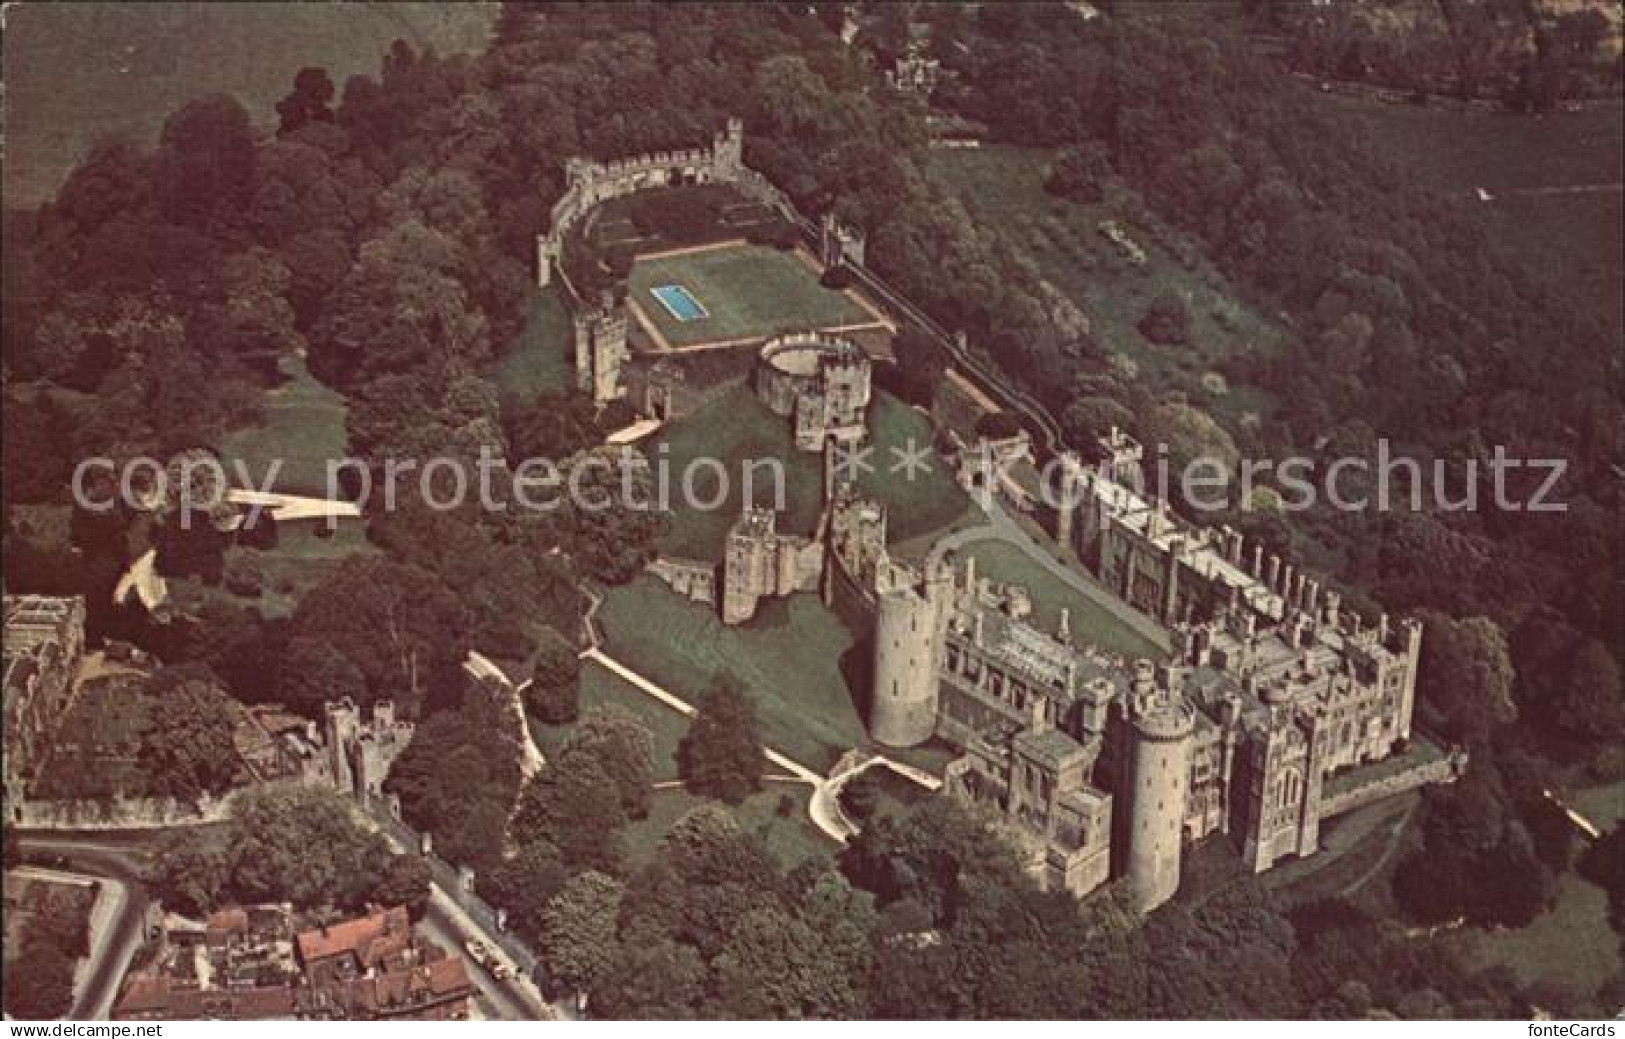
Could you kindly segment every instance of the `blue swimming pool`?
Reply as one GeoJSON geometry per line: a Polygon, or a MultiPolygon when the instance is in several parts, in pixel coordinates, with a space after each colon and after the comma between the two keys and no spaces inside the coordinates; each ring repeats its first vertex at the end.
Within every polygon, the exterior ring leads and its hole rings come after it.
{"type": "Polygon", "coordinates": [[[680,285],[666,285],[650,289],[657,300],[680,322],[694,321],[708,316],[708,312],[686,288],[680,285]]]}

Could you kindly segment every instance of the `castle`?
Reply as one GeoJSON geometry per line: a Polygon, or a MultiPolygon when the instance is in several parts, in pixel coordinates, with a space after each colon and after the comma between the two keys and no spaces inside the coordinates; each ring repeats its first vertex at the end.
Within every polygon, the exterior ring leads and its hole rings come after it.
{"type": "MultiPolygon", "coordinates": [[[[762,177],[743,164],[743,123],[730,117],[724,130],[715,134],[709,147],[657,152],[605,162],[583,157],[570,158],[566,164],[566,191],[551,207],[549,231],[537,237],[536,279],[538,287],[550,286],[571,231],[602,203],[648,189],[692,184],[727,183],[781,211],[793,212],[784,196],[762,177]]],[[[622,300],[609,293],[595,301],[581,300],[568,280],[560,277],[572,302],[574,359],[578,387],[590,393],[595,403],[601,405],[626,396],[625,371],[629,355],[628,320],[622,300]]]]}
{"type": "Polygon", "coordinates": [[[380,700],[373,704],[370,718],[363,720],[361,710],[348,698],[324,704],[325,741],[318,756],[310,762],[308,776],[329,783],[341,792],[351,795],[365,807],[373,797],[382,796],[382,784],[394,761],[410,742],[414,729],[412,722],[396,718],[392,701],[380,700]]]}
{"type": "Polygon", "coordinates": [[[1075,640],[1064,612],[1056,631],[1037,628],[1026,590],[978,577],[974,557],[959,565],[941,556],[914,567],[892,560],[886,549],[886,510],[825,470],[829,495],[816,539],[784,537],[766,510],[750,510],[730,532],[723,565],[724,620],[735,624],[755,609],[756,596],[810,590],[815,582],[827,603],[857,629],[873,632],[869,733],[880,744],[902,748],[939,740],[960,751],[944,775],[950,795],[988,807],[1008,822],[1038,878],[1049,887],[1084,895],[1112,877],[1123,877],[1141,908],[1160,906],[1178,889],[1183,849],[1214,834],[1228,835],[1253,872],[1317,850],[1321,820],[1394,791],[1455,776],[1460,758],[1420,756],[1367,769],[1408,749],[1422,628],[1412,620],[1367,626],[1341,612],[1338,597],[1276,561],[1249,571],[1232,562],[1242,554],[1239,534],[1192,529],[1137,494],[1138,445],[1116,431],[1101,444],[1105,460],[1090,469],[1072,457],[1062,466],[1082,518],[1066,530],[1114,590],[1169,627],[1174,653],[1164,662],[1121,660],[1075,640]]]}
{"type": "MultiPolygon", "coordinates": [[[[721,568],[702,560],[659,559],[650,569],[682,595],[716,605],[728,625],[749,621],[764,599],[814,591],[855,630],[872,633],[870,733],[881,744],[903,748],[939,739],[960,754],[946,769],[945,787],[953,796],[986,806],[1006,821],[1043,884],[1082,895],[1119,876],[1143,909],[1159,906],[1178,890],[1184,848],[1217,834],[1227,835],[1255,872],[1317,849],[1322,820],[1397,790],[1456,776],[1461,757],[1413,751],[1411,725],[1421,629],[1414,621],[1363,626],[1328,589],[1228,528],[1194,528],[1142,493],[1141,446],[1116,429],[1100,440],[1098,465],[1064,452],[1041,475],[1025,434],[964,448],[958,472],[966,488],[1002,497],[1049,528],[1173,652],[1167,661],[1124,661],[1074,641],[1064,614],[1056,631],[1037,628],[1026,591],[977,577],[974,564],[934,555],[919,567],[899,563],[886,550],[886,509],[858,494],[833,463],[836,451],[862,441],[871,389],[867,356],[840,337],[800,332],[770,340],[758,351],[752,386],[772,410],[790,420],[797,449],[825,452],[824,507],[813,537],[783,533],[773,512],[748,506],[726,535],[721,568]]],[[[728,182],[796,217],[781,193],[742,163],[742,128],[732,119],[708,148],[603,163],[574,159],[548,234],[538,240],[538,280],[547,285],[570,227],[606,199],[669,183],[728,182]]],[[[576,360],[579,379],[600,403],[620,395],[626,358],[625,325],[613,300],[576,308],[576,360]]],[[[827,215],[814,233],[824,267],[863,263],[863,239],[827,215]]],[[[978,411],[975,387],[964,383],[968,409],[978,411]]]]}
{"type": "Polygon", "coordinates": [[[629,355],[628,320],[624,307],[609,292],[595,305],[579,307],[572,316],[574,360],[578,388],[588,393],[597,405],[624,397],[623,372],[629,355]]]}

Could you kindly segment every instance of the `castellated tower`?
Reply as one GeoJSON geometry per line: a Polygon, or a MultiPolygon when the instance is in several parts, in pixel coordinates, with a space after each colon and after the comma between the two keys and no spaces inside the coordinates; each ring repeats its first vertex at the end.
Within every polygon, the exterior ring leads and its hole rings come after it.
{"type": "Polygon", "coordinates": [[[610,293],[606,293],[597,306],[584,306],[574,314],[574,352],[578,387],[591,394],[595,404],[603,404],[621,397],[625,392],[622,380],[622,371],[628,356],[627,317],[624,308],[610,293]]]}
{"type": "Polygon", "coordinates": [[[738,179],[744,167],[742,154],[744,137],[742,120],[736,117],[729,117],[725,131],[714,135],[712,149],[712,177],[720,181],[733,181],[738,179]]]}
{"type": "Polygon", "coordinates": [[[935,731],[938,702],[938,677],[953,586],[952,570],[945,564],[937,563],[919,583],[916,574],[907,568],[882,566],[876,582],[877,612],[874,640],[874,674],[870,715],[870,733],[880,743],[895,747],[913,746],[929,740],[935,731]]]}
{"type": "Polygon", "coordinates": [[[1161,905],[1173,896],[1179,886],[1182,830],[1193,746],[1194,712],[1178,693],[1157,683],[1150,661],[1136,663],[1136,673],[1125,702],[1126,774],[1117,796],[1128,803],[1122,817],[1120,837],[1125,843],[1124,872],[1139,909],[1146,912],[1161,905]]]}
{"type": "Polygon", "coordinates": [[[351,754],[351,748],[359,735],[361,727],[360,711],[348,697],[336,702],[329,702],[324,705],[326,748],[330,758],[328,767],[331,773],[333,784],[342,791],[349,792],[355,788],[356,779],[351,754]]]}

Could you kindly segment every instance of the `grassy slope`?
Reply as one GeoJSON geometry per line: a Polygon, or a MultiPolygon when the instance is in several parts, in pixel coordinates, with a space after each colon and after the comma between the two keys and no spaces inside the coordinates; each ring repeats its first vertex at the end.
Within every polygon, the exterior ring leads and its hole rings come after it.
{"type": "Polygon", "coordinates": [[[764,602],[756,621],[741,627],[724,627],[712,608],[678,597],[655,579],[645,576],[608,592],[598,616],[606,635],[610,654],[691,702],[702,694],[716,673],[728,670],[742,680],[754,698],[767,742],[801,763],[817,770],[826,769],[845,751],[866,741],[866,731],[841,669],[842,658],[854,646],[851,632],[812,595],[764,602]]]}
{"type": "MultiPolygon", "coordinates": [[[[661,544],[662,551],[679,556],[719,560],[724,536],[741,511],[746,463],[777,460],[783,473],[784,509],[778,524],[782,532],[812,534],[817,523],[822,495],[822,460],[817,454],[795,451],[787,420],[775,415],[743,384],[723,394],[700,411],[678,422],[648,449],[653,460],[667,463],[673,502],[681,501],[684,475],[697,459],[717,459],[728,474],[729,493],[723,505],[715,509],[679,509],[661,544]]],[[[897,457],[892,449],[925,448],[932,442],[929,419],[888,394],[879,393],[871,406],[869,418],[874,470],[859,477],[860,489],[889,507],[889,539],[895,542],[929,537],[962,521],[971,505],[940,460],[932,459],[932,469],[909,482],[889,472],[897,457]]],[[[773,471],[765,465],[752,469],[757,504],[773,504],[773,471]]],[[[713,469],[695,469],[695,499],[706,503],[718,489],[713,469]]]]}
{"type": "MultiPolygon", "coordinates": [[[[805,787],[771,782],[758,794],[730,809],[748,831],[759,832],[785,863],[791,866],[815,854],[828,854],[834,847],[812,824],[806,814],[808,791],[805,787]],[[789,796],[795,808],[787,815],[778,814],[780,797],[789,796]]],[[[582,673],[582,711],[609,704],[630,712],[649,729],[654,738],[655,778],[658,783],[677,779],[676,751],[689,723],[679,713],[651,698],[604,668],[589,664],[582,673]]],[[[671,824],[705,800],[680,788],[655,791],[649,816],[628,826],[622,833],[628,852],[636,865],[652,860],[671,824]]],[[[571,726],[544,726],[532,719],[531,732],[544,756],[556,755],[568,738],[571,726]]]]}
{"type": "Polygon", "coordinates": [[[1160,659],[1166,656],[1162,651],[1092,601],[1053,576],[1018,547],[1002,541],[991,540],[973,543],[961,551],[961,557],[975,557],[978,575],[995,581],[1020,584],[1029,591],[1034,609],[1032,620],[1037,627],[1047,631],[1056,631],[1062,607],[1070,610],[1069,625],[1074,638],[1081,643],[1093,644],[1130,658],[1145,657],[1160,659]]]}
{"type": "Polygon", "coordinates": [[[348,406],[341,395],[315,380],[300,357],[288,355],[280,362],[285,381],[265,393],[263,416],[256,425],[233,431],[223,438],[220,449],[223,461],[235,482],[238,462],[255,485],[263,487],[274,463],[279,463],[272,491],[326,497],[328,464],[345,458],[347,439],[344,420],[348,406]]]}
{"type": "Polygon", "coordinates": [[[794,254],[764,246],[744,245],[739,247],[636,261],[631,274],[631,296],[674,347],[711,341],[762,336],[798,329],[868,323],[874,318],[842,293],[820,286],[817,274],[794,254]],[[670,284],[683,284],[708,312],[707,317],[679,323],[651,293],[652,288],[670,284]]]}
{"type": "MultiPolygon", "coordinates": [[[[1045,150],[998,146],[972,150],[945,150],[932,152],[932,171],[954,190],[979,224],[1003,227],[1012,243],[1038,264],[1041,274],[1080,307],[1090,319],[1094,336],[1102,345],[1132,360],[1152,388],[1195,390],[1198,378],[1219,360],[1234,353],[1273,349],[1283,333],[1270,321],[1238,300],[1192,245],[1168,227],[1133,224],[1106,204],[1082,205],[1057,199],[1044,191],[1043,182],[1051,155],[1045,150]],[[1186,348],[1155,347],[1142,338],[1136,327],[1151,300],[1162,291],[1172,291],[1186,300],[1192,317],[1191,345],[1186,348]],[[1099,222],[1115,218],[1149,255],[1146,266],[1136,266],[1097,231],[1099,222]]],[[[1256,390],[1234,386],[1214,407],[1221,413],[1267,412],[1271,402],[1256,390]]]]}
{"type": "Polygon", "coordinates": [[[377,74],[381,56],[397,38],[444,54],[483,48],[496,13],[496,3],[322,3],[204,4],[174,3],[99,3],[10,5],[4,35],[7,141],[3,189],[7,206],[34,206],[45,200],[92,144],[112,134],[154,140],[168,114],[189,100],[219,91],[236,95],[256,122],[272,123],[275,101],[287,93],[297,70],[307,66],[326,67],[339,90],[353,73],[377,74]]]}
{"type": "Polygon", "coordinates": [[[570,317],[557,288],[538,291],[533,301],[527,323],[506,354],[491,364],[485,373],[497,386],[502,397],[529,398],[543,391],[563,388],[569,384],[573,375],[573,332],[570,317]]]}

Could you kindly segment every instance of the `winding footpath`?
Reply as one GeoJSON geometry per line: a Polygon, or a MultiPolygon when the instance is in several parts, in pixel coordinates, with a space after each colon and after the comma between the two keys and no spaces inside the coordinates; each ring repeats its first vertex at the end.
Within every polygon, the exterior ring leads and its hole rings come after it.
{"type": "MultiPolygon", "coordinates": [[[[941,780],[922,769],[892,760],[880,754],[869,754],[859,763],[832,776],[826,777],[772,748],[763,748],[766,758],[785,773],[789,781],[804,783],[813,788],[808,811],[812,822],[831,839],[844,844],[858,832],[858,828],[839,807],[839,792],[846,782],[870,767],[883,765],[929,790],[935,791],[941,787],[941,780]]],[[[692,717],[698,710],[692,704],[595,647],[581,652],[581,659],[598,664],[636,688],[686,717],[692,717]]]]}

